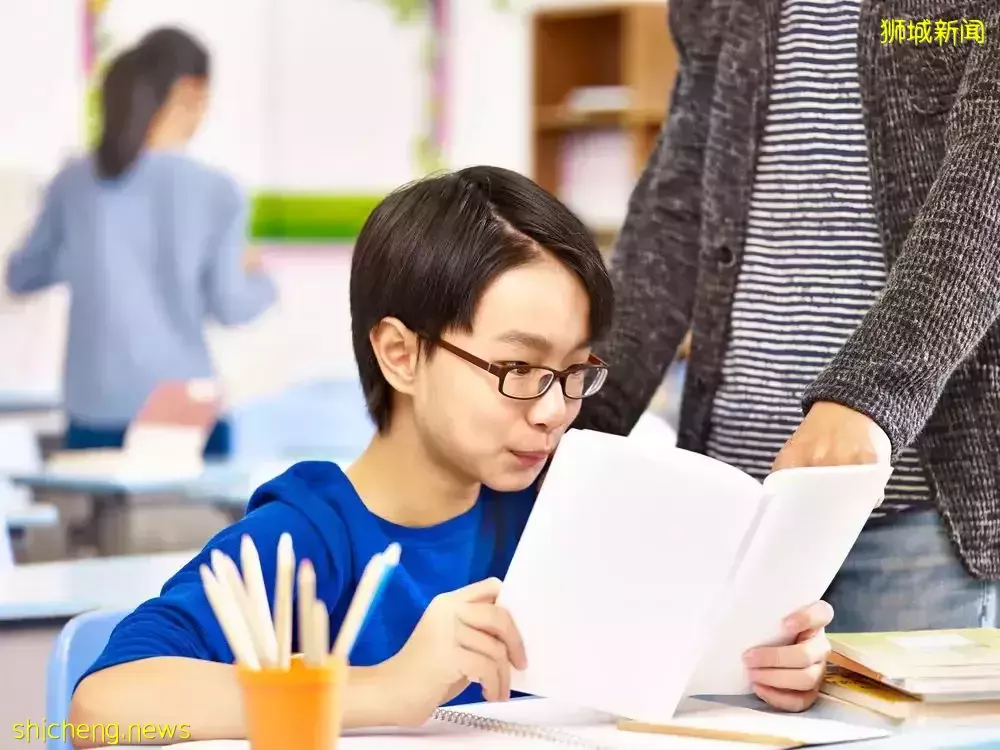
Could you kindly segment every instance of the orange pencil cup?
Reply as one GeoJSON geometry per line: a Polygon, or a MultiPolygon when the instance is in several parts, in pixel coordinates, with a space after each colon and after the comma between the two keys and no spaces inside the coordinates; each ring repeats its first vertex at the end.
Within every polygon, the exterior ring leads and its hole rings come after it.
{"type": "Polygon", "coordinates": [[[321,667],[307,665],[299,654],[292,657],[290,670],[266,669],[256,671],[240,666],[238,672],[242,690],[245,727],[251,750],[335,750],[341,730],[342,720],[342,695],[347,676],[347,666],[342,662],[331,658],[321,667]]]}

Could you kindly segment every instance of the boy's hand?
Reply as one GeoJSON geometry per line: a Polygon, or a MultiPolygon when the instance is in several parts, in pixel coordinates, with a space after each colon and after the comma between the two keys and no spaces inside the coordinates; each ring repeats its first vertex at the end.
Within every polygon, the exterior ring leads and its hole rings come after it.
{"type": "Polygon", "coordinates": [[[825,634],[825,627],[833,620],[833,609],[827,602],[820,601],[790,616],[786,621],[787,632],[794,638],[793,645],[780,647],[764,647],[753,649],[745,654],[744,659],[757,696],[772,706],[785,711],[797,712],[807,710],[816,700],[824,677],[830,646],[825,634]]]}
{"type": "Polygon", "coordinates": [[[487,579],[433,599],[404,647],[391,661],[401,691],[400,702],[403,706],[401,724],[422,724],[436,708],[454,698],[472,682],[481,684],[485,700],[507,700],[510,694],[510,668],[524,669],[526,665],[524,646],[509,614],[495,603],[502,583],[496,579],[487,579]]]}

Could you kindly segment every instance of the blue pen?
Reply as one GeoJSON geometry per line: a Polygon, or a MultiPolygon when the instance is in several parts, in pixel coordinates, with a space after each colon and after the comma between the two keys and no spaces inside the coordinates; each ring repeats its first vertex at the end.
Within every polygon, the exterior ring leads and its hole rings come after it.
{"type": "Polygon", "coordinates": [[[384,552],[376,554],[366,567],[347,613],[332,651],[334,656],[347,660],[359,635],[379,601],[388,581],[400,560],[401,550],[399,544],[394,542],[389,545],[384,552]],[[362,600],[367,594],[367,590],[371,591],[368,602],[362,600]],[[374,576],[374,582],[370,587],[365,584],[374,576]],[[357,611],[358,606],[363,608],[363,614],[357,611]]]}
{"type": "MultiPolygon", "coordinates": [[[[365,616],[358,631],[358,636],[363,631],[372,614],[377,608],[385,588],[400,560],[401,554],[401,546],[393,541],[382,554],[382,564],[379,580],[365,616]]],[[[347,656],[351,655],[349,649],[347,656]]]]}

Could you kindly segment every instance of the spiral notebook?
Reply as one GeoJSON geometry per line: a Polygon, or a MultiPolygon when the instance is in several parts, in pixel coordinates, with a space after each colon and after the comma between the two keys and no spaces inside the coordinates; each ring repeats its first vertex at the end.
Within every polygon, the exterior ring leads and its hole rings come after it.
{"type": "Polygon", "coordinates": [[[887,736],[889,731],[829,719],[756,710],[695,699],[685,699],[673,721],[653,727],[620,720],[609,714],[575,707],[540,698],[527,698],[504,703],[484,704],[438,709],[425,729],[427,735],[470,742],[469,732],[491,736],[497,745],[516,742],[518,747],[544,748],[559,745],[587,750],[641,750],[645,748],[665,750],[745,750],[752,747],[795,748],[874,739],[887,736]]]}
{"type": "MultiPolygon", "coordinates": [[[[342,750],[442,750],[446,748],[488,750],[516,747],[520,750],[554,750],[560,746],[589,750],[772,750],[825,745],[881,738],[891,733],[883,729],[872,729],[832,719],[773,713],[688,698],[675,721],[650,733],[645,730],[631,731],[610,715],[541,698],[522,698],[503,703],[475,704],[438,709],[424,726],[410,728],[387,727],[346,730],[337,745],[342,750]]],[[[190,750],[250,750],[246,740],[222,740],[190,743],[190,750]]],[[[811,712],[822,716],[826,711],[815,710],[811,712]]],[[[840,712],[829,712],[841,718],[840,712]]]]}

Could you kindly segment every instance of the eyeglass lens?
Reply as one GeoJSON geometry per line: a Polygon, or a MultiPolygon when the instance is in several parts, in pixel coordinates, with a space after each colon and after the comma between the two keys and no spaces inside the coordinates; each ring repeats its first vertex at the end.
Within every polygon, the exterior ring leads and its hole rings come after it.
{"type": "MultiPolygon", "coordinates": [[[[507,372],[502,382],[501,391],[509,397],[523,399],[534,398],[545,392],[551,385],[556,375],[552,371],[534,367],[521,367],[507,372]]],[[[567,375],[564,383],[565,395],[570,398],[583,398],[590,395],[603,383],[605,371],[599,368],[582,368],[567,375]]]]}

